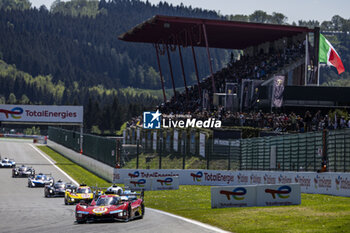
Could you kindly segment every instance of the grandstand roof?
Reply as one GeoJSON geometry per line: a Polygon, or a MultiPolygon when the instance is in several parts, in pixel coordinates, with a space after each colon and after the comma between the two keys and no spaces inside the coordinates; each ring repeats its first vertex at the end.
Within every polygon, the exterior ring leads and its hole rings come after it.
{"type": "Polygon", "coordinates": [[[232,21],[197,18],[166,16],[156,15],[131,29],[127,32],[119,36],[120,40],[132,42],[157,43],[161,44],[165,43],[170,44],[191,45],[191,39],[193,42],[193,46],[206,47],[202,24],[206,26],[209,47],[231,49],[243,49],[251,46],[255,46],[269,41],[273,41],[284,37],[288,37],[307,32],[312,32],[313,30],[306,27],[270,24],[252,23],[232,21]]]}

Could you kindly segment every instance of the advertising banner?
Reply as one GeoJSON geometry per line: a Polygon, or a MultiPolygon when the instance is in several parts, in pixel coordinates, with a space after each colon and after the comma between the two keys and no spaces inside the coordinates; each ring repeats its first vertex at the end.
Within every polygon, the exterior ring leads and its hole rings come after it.
{"type": "Polygon", "coordinates": [[[237,207],[242,207],[255,206],[256,204],[256,186],[252,185],[253,186],[229,186],[211,187],[211,208],[216,208],[237,207]]]}
{"type": "Polygon", "coordinates": [[[123,130],[123,144],[126,144],[126,130],[123,130]]]}
{"type": "Polygon", "coordinates": [[[153,133],[153,139],[152,148],[153,150],[157,150],[157,133],[155,130],[153,133]]]}
{"type": "Polygon", "coordinates": [[[164,177],[152,178],[152,190],[174,190],[179,189],[179,177],[175,176],[167,176],[169,177],[164,177]]]}
{"type": "Polygon", "coordinates": [[[63,123],[83,123],[83,106],[70,106],[36,105],[0,105],[0,121],[9,122],[40,122],[63,123]]]}
{"type": "Polygon", "coordinates": [[[214,130],[213,133],[214,145],[223,145],[228,146],[230,145],[230,141],[235,141],[235,143],[231,143],[231,147],[232,146],[239,146],[239,140],[236,139],[242,139],[242,134],[241,130],[225,130],[227,131],[219,130],[214,130]],[[237,141],[238,141],[238,145],[237,145],[237,141]]]}
{"type": "Polygon", "coordinates": [[[173,141],[173,149],[176,153],[178,150],[178,131],[176,130],[174,130],[173,141]]]}
{"type": "Polygon", "coordinates": [[[248,185],[278,185],[282,186],[286,184],[298,183],[302,193],[327,194],[341,196],[350,196],[350,173],[335,173],[331,172],[327,173],[305,172],[252,171],[233,171],[207,170],[193,169],[189,170],[173,169],[119,169],[115,169],[114,178],[114,183],[123,183],[126,178],[136,178],[140,179],[149,178],[159,178],[179,176],[179,185],[200,185],[223,186],[248,185]]]}
{"type": "Polygon", "coordinates": [[[284,86],[285,77],[283,76],[275,76],[274,79],[273,87],[272,102],[272,107],[274,107],[278,108],[282,107],[283,102],[284,86]]]}
{"type": "Polygon", "coordinates": [[[144,191],[152,190],[152,179],[142,178],[141,179],[137,178],[127,178],[123,180],[126,187],[127,186],[132,190],[146,190],[144,191]]]}
{"type": "Polygon", "coordinates": [[[257,206],[270,206],[293,205],[297,205],[301,204],[301,192],[300,185],[298,184],[286,184],[282,185],[257,185],[256,188],[256,196],[257,200],[256,202],[257,206]]]}
{"type": "Polygon", "coordinates": [[[139,142],[140,138],[140,128],[137,128],[137,132],[136,130],[137,134],[137,138],[136,138],[139,142]]]}
{"type": "Polygon", "coordinates": [[[170,152],[171,144],[171,137],[170,132],[166,132],[166,136],[165,143],[166,141],[165,146],[165,150],[169,152],[170,152]]]}
{"type": "Polygon", "coordinates": [[[200,133],[199,144],[199,154],[204,157],[206,156],[205,153],[205,137],[206,137],[204,133],[200,133]]]}
{"type": "Polygon", "coordinates": [[[191,132],[190,135],[190,152],[191,154],[195,154],[196,152],[196,141],[195,143],[196,139],[195,141],[196,137],[196,132],[191,132]]]}

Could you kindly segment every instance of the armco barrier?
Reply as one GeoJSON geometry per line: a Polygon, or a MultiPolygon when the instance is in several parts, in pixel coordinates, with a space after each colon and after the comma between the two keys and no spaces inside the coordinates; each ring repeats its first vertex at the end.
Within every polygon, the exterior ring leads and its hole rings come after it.
{"type": "Polygon", "coordinates": [[[153,190],[174,190],[179,189],[179,178],[176,176],[168,177],[146,178],[128,178],[124,179],[124,182],[125,186],[129,186],[132,190],[146,190],[144,191],[153,190]]]}
{"type": "Polygon", "coordinates": [[[96,160],[92,158],[88,157],[83,154],[78,153],[61,145],[54,142],[50,140],[48,140],[48,146],[66,157],[76,163],[97,175],[101,177],[110,182],[114,181],[113,180],[114,168],[96,160]]]}
{"type": "Polygon", "coordinates": [[[221,186],[211,187],[211,207],[214,208],[238,207],[259,206],[270,206],[293,205],[297,205],[301,204],[301,193],[300,184],[266,185],[253,185],[231,186],[221,186]]]}
{"type": "Polygon", "coordinates": [[[136,169],[114,169],[113,183],[123,183],[125,178],[141,178],[166,177],[179,176],[179,185],[199,185],[222,186],[244,185],[265,184],[274,184],[278,185],[282,184],[299,183],[301,187],[301,192],[304,193],[327,194],[341,196],[350,196],[350,173],[337,173],[331,172],[327,173],[305,172],[285,172],[263,171],[243,171],[197,170],[178,170],[164,169],[160,170],[136,169]]]}

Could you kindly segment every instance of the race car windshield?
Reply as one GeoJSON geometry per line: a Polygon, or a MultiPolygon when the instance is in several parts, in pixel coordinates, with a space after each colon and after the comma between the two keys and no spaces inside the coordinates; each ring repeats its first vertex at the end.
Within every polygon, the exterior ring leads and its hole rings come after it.
{"type": "Polygon", "coordinates": [[[19,171],[26,171],[26,167],[21,167],[20,166],[19,171]]]}
{"type": "Polygon", "coordinates": [[[38,176],[34,179],[37,180],[44,180],[46,178],[42,176],[38,176]]]}
{"type": "Polygon", "coordinates": [[[53,186],[57,189],[61,189],[65,187],[65,185],[63,184],[56,184],[53,186]]]}
{"type": "Polygon", "coordinates": [[[77,193],[92,193],[90,188],[78,188],[77,193]]]}
{"type": "Polygon", "coordinates": [[[116,196],[114,197],[102,197],[101,199],[101,197],[97,200],[96,205],[99,206],[117,205],[119,204],[120,199],[121,198],[116,196]]]}
{"type": "Polygon", "coordinates": [[[2,160],[2,163],[7,163],[9,161],[5,160],[2,160]]]}

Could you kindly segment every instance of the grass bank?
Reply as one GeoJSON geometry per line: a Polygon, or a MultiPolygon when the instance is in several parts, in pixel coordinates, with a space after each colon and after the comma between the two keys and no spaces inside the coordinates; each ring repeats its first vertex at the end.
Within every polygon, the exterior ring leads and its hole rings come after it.
{"type": "MultiPolygon", "coordinates": [[[[302,204],[298,206],[260,207],[211,209],[210,202],[210,187],[206,186],[180,186],[180,190],[162,191],[147,191],[145,194],[145,202],[147,207],[155,208],[196,220],[233,232],[338,232],[350,232],[350,198],[324,195],[308,194],[302,194],[302,204]]],[[[69,160],[45,146],[38,147],[56,161],[58,166],[79,182],[83,182],[93,186],[97,184],[102,187],[110,184],[69,160]]]]}

